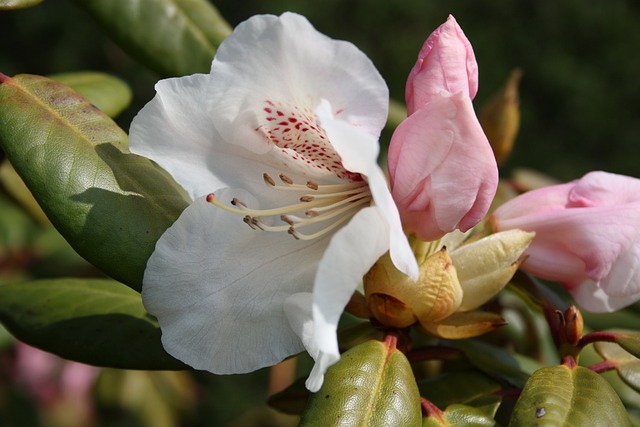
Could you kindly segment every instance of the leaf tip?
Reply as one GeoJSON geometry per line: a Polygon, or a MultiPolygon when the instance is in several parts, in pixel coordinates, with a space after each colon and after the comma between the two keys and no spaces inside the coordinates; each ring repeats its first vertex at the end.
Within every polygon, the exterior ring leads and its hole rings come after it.
{"type": "Polygon", "coordinates": [[[2,84],[11,79],[12,78],[0,72],[0,84],[2,84]]]}

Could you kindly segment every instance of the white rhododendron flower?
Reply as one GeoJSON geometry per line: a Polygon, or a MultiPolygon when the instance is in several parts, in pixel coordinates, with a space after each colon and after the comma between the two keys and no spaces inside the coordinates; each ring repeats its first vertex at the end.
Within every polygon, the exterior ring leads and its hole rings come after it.
{"type": "Polygon", "coordinates": [[[306,386],[314,392],[321,387],[325,369],[339,359],[336,330],[340,315],[363,275],[389,249],[396,268],[417,279],[417,265],[400,224],[398,212],[377,162],[379,133],[387,121],[388,89],[370,60],[351,43],[333,40],[317,32],[304,17],[289,12],[281,16],[256,16],[239,25],[219,48],[210,73],[164,80],[156,84],[157,96],[141,110],[131,126],[130,150],[155,160],[187,190],[194,201],[159,240],[145,271],[142,296],[146,309],[159,320],[164,347],[170,354],[195,368],[219,374],[244,373],[277,363],[306,349],[317,361],[306,386]]]}

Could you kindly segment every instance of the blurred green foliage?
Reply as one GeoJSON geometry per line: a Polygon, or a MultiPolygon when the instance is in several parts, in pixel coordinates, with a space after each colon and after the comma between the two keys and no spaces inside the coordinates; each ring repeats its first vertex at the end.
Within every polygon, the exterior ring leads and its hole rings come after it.
{"type": "MultiPolygon", "coordinates": [[[[256,13],[280,13],[288,9],[304,14],[323,32],[333,37],[352,41],[370,56],[387,81],[394,98],[402,100],[406,77],[424,40],[450,13],[454,15],[473,44],[480,67],[480,91],[476,100],[478,108],[500,86],[513,67],[520,67],[525,71],[521,86],[522,126],[514,152],[504,169],[520,166],[534,167],[564,180],[576,178],[590,170],[599,169],[640,177],[638,136],[640,132],[640,110],[635,106],[640,97],[640,55],[640,3],[633,0],[596,0],[589,2],[578,0],[461,0],[453,2],[422,0],[391,2],[384,0],[341,1],[333,0],[318,2],[294,0],[219,0],[214,3],[232,26],[256,13]]],[[[35,8],[0,13],[0,72],[10,75],[21,73],[47,74],[85,69],[105,71],[121,77],[134,88],[134,103],[118,122],[126,129],[132,117],[153,95],[153,85],[158,78],[132,60],[109,40],[95,22],[67,0],[47,1],[35,8]]]]}

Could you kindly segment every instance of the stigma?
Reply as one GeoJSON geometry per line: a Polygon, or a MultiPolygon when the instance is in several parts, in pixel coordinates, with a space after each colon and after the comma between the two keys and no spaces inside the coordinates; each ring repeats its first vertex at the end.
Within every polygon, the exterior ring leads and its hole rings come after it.
{"type": "Polygon", "coordinates": [[[367,182],[362,180],[339,184],[320,184],[310,180],[303,184],[296,183],[289,177],[283,174],[278,175],[279,183],[268,174],[264,172],[263,177],[265,183],[275,191],[286,191],[292,193],[292,204],[268,209],[253,209],[241,200],[233,198],[228,205],[218,200],[213,193],[208,195],[206,201],[217,207],[241,216],[243,221],[252,229],[270,232],[287,232],[298,240],[313,240],[329,233],[350,219],[362,208],[370,205],[372,201],[372,196],[367,182]],[[305,234],[299,229],[311,230],[305,234]]]}

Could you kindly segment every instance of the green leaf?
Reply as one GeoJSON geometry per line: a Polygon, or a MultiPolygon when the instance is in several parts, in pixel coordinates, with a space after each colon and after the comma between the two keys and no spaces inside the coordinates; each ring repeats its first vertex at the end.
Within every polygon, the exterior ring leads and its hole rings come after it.
{"type": "Polygon", "coordinates": [[[342,355],[341,360],[326,371],[323,388],[312,395],[299,426],[320,426],[324,427],[343,426],[347,427],[358,426],[420,426],[422,421],[419,392],[409,363],[403,353],[396,349],[392,338],[384,341],[370,341],[353,348],[342,355]]]}
{"type": "MultiPolygon", "coordinates": [[[[421,395],[437,406],[444,407],[457,403],[466,404],[470,406],[476,406],[469,403],[502,390],[501,384],[487,375],[477,370],[468,369],[463,371],[445,372],[440,375],[424,380],[419,381],[418,385],[421,395]]],[[[499,403],[501,399],[497,397],[499,403]]]]}
{"type": "Polygon", "coordinates": [[[113,39],[124,49],[141,62],[162,76],[178,76],[196,73],[207,73],[218,45],[229,35],[232,29],[210,2],[204,0],[75,0],[76,4],[93,16],[113,39]]]}
{"type": "Polygon", "coordinates": [[[615,337],[615,342],[627,351],[632,354],[636,357],[640,357],[640,334],[636,333],[624,333],[615,337]]]}
{"type": "Polygon", "coordinates": [[[619,398],[605,379],[588,369],[580,366],[559,365],[540,369],[530,378],[517,402],[509,426],[537,425],[542,426],[629,426],[630,422],[625,409],[619,398]]]}
{"type": "Polygon", "coordinates": [[[127,136],[114,122],[79,95],[60,83],[39,76],[21,75],[12,79],[0,74],[0,144],[11,162],[51,221],[79,254],[111,276],[135,289],[140,289],[145,266],[158,238],[177,218],[188,203],[186,195],[169,174],[148,159],[127,152],[127,136]]]}
{"type": "Polygon", "coordinates": [[[0,11],[5,10],[10,10],[26,8],[34,6],[42,2],[44,0],[0,0],[0,11]]]}
{"type": "Polygon", "coordinates": [[[168,370],[175,369],[186,369],[186,366],[166,353],[161,344],[159,324],[144,310],[140,294],[117,282],[106,279],[53,279],[0,285],[0,320],[15,337],[31,345],[65,358],[93,365],[130,369],[168,370]]]}
{"type": "Polygon", "coordinates": [[[132,92],[128,85],[123,81],[115,77],[105,73],[89,71],[80,72],[64,73],[47,76],[69,87],[83,96],[90,102],[105,113],[110,117],[115,117],[128,107],[132,99],[132,92]]]}
{"type": "Polygon", "coordinates": [[[443,413],[436,416],[432,415],[424,418],[422,426],[425,427],[491,427],[496,425],[495,420],[490,416],[486,414],[481,410],[476,408],[460,404],[455,404],[447,407],[443,413]]]}
{"type": "Polygon", "coordinates": [[[529,377],[530,374],[540,367],[538,363],[521,355],[509,352],[503,348],[478,340],[467,339],[469,340],[450,341],[446,344],[460,349],[474,366],[484,372],[490,375],[502,378],[517,387],[523,387],[529,377]]]}
{"type": "Polygon", "coordinates": [[[606,360],[614,361],[616,365],[615,368],[620,378],[628,385],[640,393],[640,359],[625,350],[615,343],[605,342],[596,342],[595,347],[596,351],[606,360]]]}

